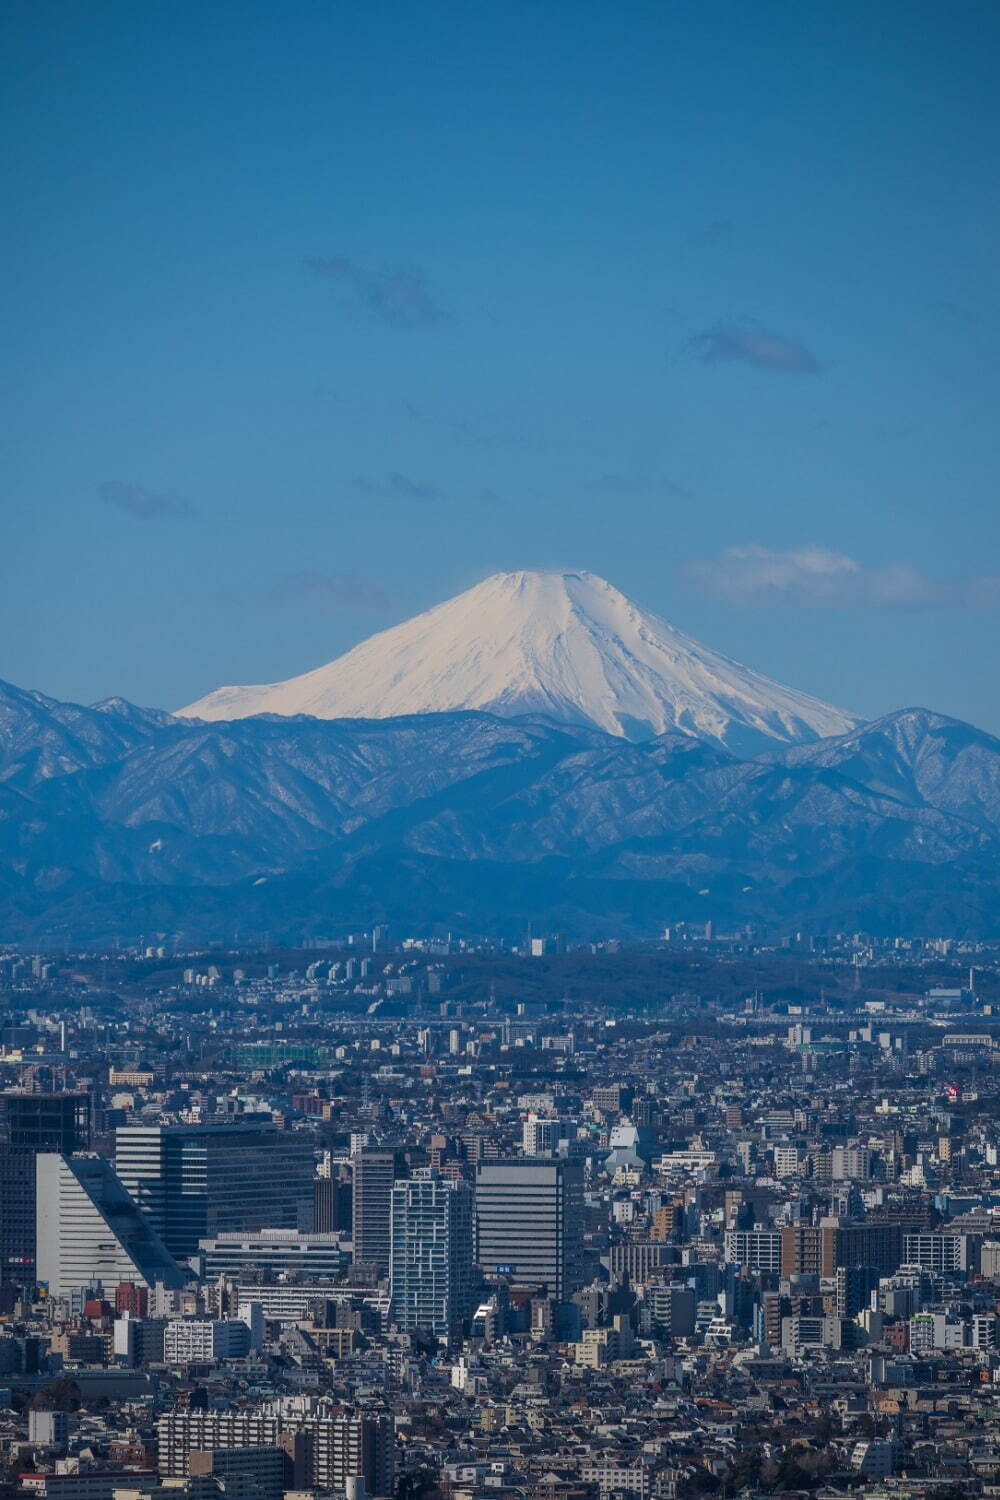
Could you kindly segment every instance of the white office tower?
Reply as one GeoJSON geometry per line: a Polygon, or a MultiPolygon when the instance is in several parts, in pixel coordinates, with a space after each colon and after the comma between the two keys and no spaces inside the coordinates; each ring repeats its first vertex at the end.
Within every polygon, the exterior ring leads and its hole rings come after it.
{"type": "Polygon", "coordinates": [[[464,1319],[471,1313],[473,1260],[473,1199],[468,1184],[443,1179],[429,1173],[395,1183],[392,1190],[390,1268],[391,1319],[406,1333],[424,1329],[445,1341],[458,1332],[464,1319]]]}
{"type": "Polygon", "coordinates": [[[557,1151],[561,1134],[561,1120],[542,1117],[530,1112],[527,1119],[522,1125],[522,1150],[526,1156],[537,1157],[552,1155],[557,1151]]]}
{"type": "Polygon", "coordinates": [[[513,1160],[480,1162],[477,1168],[475,1211],[477,1264],[485,1278],[547,1288],[548,1294],[562,1301],[583,1284],[583,1162],[577,1157],[558,1159],[522,1158],[513,1160]]]}
{"type": "Polygon", "coordinates": [[[64,1296],[77,1289],[100,1283],[110,1289],[124,1281],[152,1287],[159,1283],[178,1289],[188,1278],[125,1189],[111,1165],[100,1156],[71,1156],[44,1152],[36,1157],[37,1213],[37,1274],[40,1282],[47,1283],[51,1296],[64,1296]]]}

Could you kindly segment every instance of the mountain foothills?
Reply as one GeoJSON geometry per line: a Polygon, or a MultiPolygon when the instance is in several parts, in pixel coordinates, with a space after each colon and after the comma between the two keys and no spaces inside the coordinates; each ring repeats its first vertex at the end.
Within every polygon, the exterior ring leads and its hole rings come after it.
{"type": "Polygon", "coordinates": [[[1000,863],[1000,741],[963,723],[917,708],[803,744],[772,741],[762,754],[740,757],[713,735],[668,730],[640,741],[534,713],[513,718],[472,710],[362,719],[269,716],[207,722],[140,709],[119,699],[84,708],[0,684],[0,928],[6,937],[78,942],[164,930],[202,939],[239,930],[299,936],[389,916],[398,930],[438,925],[474,932],[520,933],[532,918],[573,934],[654,935],[665,922],[714,920],[718,929],[749,921],[770,930],[840,930],[995,935],[1000,863]]]}

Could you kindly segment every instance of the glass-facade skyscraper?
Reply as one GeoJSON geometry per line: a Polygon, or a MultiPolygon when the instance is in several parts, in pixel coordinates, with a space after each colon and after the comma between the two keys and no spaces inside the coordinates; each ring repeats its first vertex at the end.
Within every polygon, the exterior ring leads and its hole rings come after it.
{"type": "Polygon", "coordinates": [[[307,1229],[311,1226],[314,1167],[312,1143],[307,1136],[281,1131],[269,1120],[201,1125],[125,1126],[116,1131],[116,1168],[122,1181],[173,1255],[181,1259],[197,1253],[199,1240],[226,1232],[272,1228],[307,1229]]]}
{"type": "Polygon", "coordinates": [[[11,1091],[0,1095],[0,1280],[8,1287],[32,1287],[36,1276],[36,1157],[43,1152],[71,1153],[88,1147],[91,1121],[91,1097],[88,1092],[39,1094],[11,1091]]]}

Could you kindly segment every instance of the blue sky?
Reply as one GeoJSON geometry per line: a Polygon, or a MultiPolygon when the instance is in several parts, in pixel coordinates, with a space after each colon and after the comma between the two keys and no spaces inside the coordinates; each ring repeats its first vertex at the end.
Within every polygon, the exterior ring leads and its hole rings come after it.
{"type": "Polygon", "coordinates": [[[3,14],[4,300],[0,677],[80,702],[115,693],[174,708],[223,683],[276,680],[307,669],[495,570],[526,566],[590,568],[704,640],[777,677],[867,715],[918,702],[1000,731],[997,458],[1000,316],[995,78],[1000,12],[990,4],[466,3],[94,3],[14,2],[3,14]]]}

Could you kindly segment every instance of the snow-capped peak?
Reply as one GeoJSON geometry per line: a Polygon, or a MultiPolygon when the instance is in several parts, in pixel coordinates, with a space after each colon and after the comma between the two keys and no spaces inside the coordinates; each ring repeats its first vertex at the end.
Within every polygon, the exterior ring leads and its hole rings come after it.
{"type": "Polygon", "coordinates": [[[327,665],[284,682],[259,686],[223,687],[178,712],[184,716],[218,721],[265,714],[380,718],[475,708],[505,716],[541,714],[562,722],[591,725],[612,734],[640,741],[675,728],[717,741],[742,754],[778,741],[795,743],[847,732],[861,721],[810,696],[781,685],[704,646],[655,615],[641,609],[605,580],[588,572],[520,571],[496,574],[458,596],[365,641],[327,665]]]}

